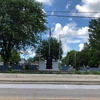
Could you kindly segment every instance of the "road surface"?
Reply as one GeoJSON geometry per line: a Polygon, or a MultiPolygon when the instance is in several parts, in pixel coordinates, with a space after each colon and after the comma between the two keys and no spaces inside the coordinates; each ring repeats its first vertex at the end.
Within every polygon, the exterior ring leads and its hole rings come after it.
{"type": "MultiPolygon", "coordinates": [[[[98,85],[69,85],[63,84],[59,85],[55,84],[0,84],[0,98],[26,98],[28,98],[24,100],[32,100],[36,99],[36,98],[48,98],[48,100],[50,100],[50,98],[56,98],[58,100],[58,99],[62,100],[64,100],[65,97],[66,98],[74,98],[73,100],[80,98],[83,100],[87,98],[91,98],[88,100],[93,100],[91,99],[95,100],[96,97],[99,100],[100,98],[100,86],[98,85]],[[64,98],[61,99],[59,98],[64,98]],[[33,97],[34,99],[32,99],[33,97]]],[[[19,100],[23,100],[25,99],[21,99],[19,100]]],[[[11,99],[13,100],[15,99],[11,99]]],[[[41,99],[43,100],[45,99],[41,99]]],[[[67,99],[69,100],[71,99],[67,99]]],[[[40,99],[37,99],[38,100],[40,99]]]]}

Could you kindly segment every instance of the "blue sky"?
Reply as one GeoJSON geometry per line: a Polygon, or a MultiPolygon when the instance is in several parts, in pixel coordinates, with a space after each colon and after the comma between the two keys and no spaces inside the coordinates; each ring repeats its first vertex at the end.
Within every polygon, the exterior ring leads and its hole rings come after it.
{"type": "MultiPolygon", "coordinates": [[[[52,31],[52,37],[54,37],[58,39],[59,38],[59,34],[60,34],[62,43],[63,51],[64,52],[63,56],[64,56],[71,50],[75,50],[79,51],[82,50],[83,46],[84,43],[88,42],[89,35],[88,30],[89,21],[92,19],[88,18],[83,18],[67,17],[58,17],[48,16],[47,19],[48,25],[47,23],[48,28],[50,24],[52,31]]],[[[100,0],[37,0],[35,1],[42,2],[44,6],[44,8],[43,10],[45,11],[46,15],[58,15],[73,16],[77,16],[94,17],[99,17],[100,15],[100,13],[75,13],[78,12],[100,12],[99,9],[100,11],[100,0]],[[56,11],[65,11],[74,12],[72,13],[68,13],[54,12],[56,11]],[[53,11],[51,12],[46,12],[48,11],[53,11]]],[[[46,33],[48,34],[41,36],[47,38],[48,38],[49,32],[46,33]]],[[[35,55],[34,53],[33,55],[35,55]]]]}

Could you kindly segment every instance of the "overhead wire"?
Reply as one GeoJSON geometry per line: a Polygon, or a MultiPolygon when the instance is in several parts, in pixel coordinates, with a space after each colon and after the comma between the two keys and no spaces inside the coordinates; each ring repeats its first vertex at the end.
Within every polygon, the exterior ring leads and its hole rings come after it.
{"type": "Polygon", "coordinates": [[[86,16],[71,16],[67,15],[69,16],[65,15],[47,15],[45,16],[57,17],[68,17],[81,18],[100,18],[100,17],[96,17],[86,16]]]}
{"type": "Polygon", "coordinates": [[[67,13],[100,13],[100,12],[82,12],[70,11],[65,11],[59,10],[55,11],[56,10],[52,11],[45,11],[48,12],[54,12],[67,13]]]}
{"type": "Polygon", "coordinates": [[[81,18],[100,18],[98,15],[98,17],[92,16],[88,16],[76,15],[77,16],[73,15],[59,15],[62,13],[67,13],[71,14],[75,13],[73,14],[86,13],[95,13],[93,14],[98,13],[100,13],[100,12],[78,12],[66,11],[45,11],[48,13],[52,12],[55,13],[61,13],[59,14],[46,14],[47,16],[56,17],[68,17],[81,18]]]}

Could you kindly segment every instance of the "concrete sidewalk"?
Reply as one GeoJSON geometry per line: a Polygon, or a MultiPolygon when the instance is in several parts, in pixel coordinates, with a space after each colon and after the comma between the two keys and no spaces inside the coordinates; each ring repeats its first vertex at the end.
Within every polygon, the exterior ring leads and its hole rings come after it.
{"type": "Polygon", "coordinates": [[[0,83],[27,83],[31,84],[29,83],[34,84],[84,84],[82,85],[87,84],[96,85],[100,85],[100,75],[84,75],[68,74],[10,74],[0,73],[0,83]]]}

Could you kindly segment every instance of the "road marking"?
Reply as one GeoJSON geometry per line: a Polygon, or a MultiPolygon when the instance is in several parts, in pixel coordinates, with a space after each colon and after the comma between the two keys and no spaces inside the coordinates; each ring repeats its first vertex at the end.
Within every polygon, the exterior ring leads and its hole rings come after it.
{"type": "Polygon", "coordinates": [[[37,99],[33,98],[0,98],[0,100],[100,100],[100,98],[35,98],[37,99]]]}
{"type": "Polygon", "coordinates": [[[68,89],[68,86],[67,85],[63,85],[66,86],[64,87],[68,89]]]}

